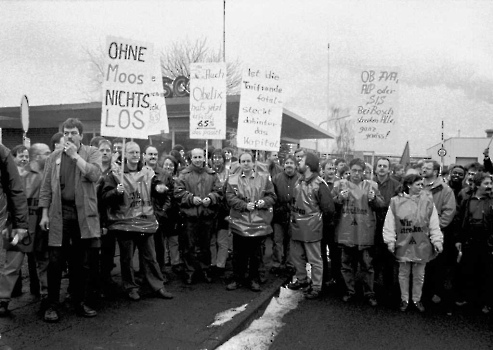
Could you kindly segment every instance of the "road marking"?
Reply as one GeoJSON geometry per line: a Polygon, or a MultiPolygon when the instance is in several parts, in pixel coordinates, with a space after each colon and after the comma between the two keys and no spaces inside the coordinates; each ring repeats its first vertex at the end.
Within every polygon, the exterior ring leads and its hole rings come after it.
{"type": "Polygon", "coordinates": [[[303,299],[303,294],[299,291],[293,291],[287,288],[281,287],[279,297],[273,297],[263,315],[258,319],[253,321],[251,325],[245,330],[229,340],[217,349],[222,350],[245,350],[249,349],[262,350],[268,349],[270,345],[284,324],[281,322],[284,315],[296,308],[300,300],[303,299]]]}

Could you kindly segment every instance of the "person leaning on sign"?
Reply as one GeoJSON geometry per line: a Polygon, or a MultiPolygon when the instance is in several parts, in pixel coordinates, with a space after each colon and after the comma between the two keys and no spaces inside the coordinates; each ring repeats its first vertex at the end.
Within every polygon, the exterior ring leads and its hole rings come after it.
{"type": "Polygon", "coordinates": [[[85,304],[91,264],[97,259],[100,243],[100,228],[97,203],[96,184],[101,175],[101,153],[95,148],[81,144],[83,137],[83,125],[78,119],[69,118],[62,125],[64,136],[64,148],[53,152],[46,161],[43,181],[41,185],[39,200],[39,206],[42,210],[42,218],[40,224],[42,230],[49,230],[48,239],[49,262],[48,269],[48,296],[49,306],[44,315],[44,320],[48,322],[57,322],[59,318],[59,301],[62,273],[64,262],[68,261],[70,270],[70,285],[73,291],[73,299],[77,313],[85,317],[93,317],[97,315],[96,311],[85,304]]]}
{"type": "Polygon", "coordinates": [[[323,268],[323,263],[321,255],[321,244],[323,233],[323,224],[332,221],[334,213],[334,204],[331,193],[327,185],[319,175],[319,159],[313,153],[307,153],[301,160],[298,167],[301,177],[297,180],[294,191],[294,201],[291,208],[291,220],[290,224],[291,234],[290,247],[291,257],[296,269],[296,282],[290,283],[288,287],[293,290],[304,288],[305,298],[314,299],[319,297],[322,288],[323,268]],[[307,276],[306,266],[308,262],[311,266],[312,281],[311,286],[307,276]]]}
{"type": "Polygon", "coordinates": [[[392,198],[385,219],[383,230],[383,239],[389,250],[396,258],[399,263],[399,281],[401,293],[401,299],[400,310],[404,312],[409,306],[409,287],[411,268],[413,277],[412,288],[412,298],[414,306],[421,312],[426,311],[421,301],[422,288],[424,281],[426,263],[435,257],[435,252],[440,253],[443,249],[443,235],[439,226],[438,213],[434,205],[432,195],[427,191],[422,191],[423,185],[423,178],[419,175],[412,174],[404,177],[402,186],[398,195],[392,198]]]}
{"type": "Polygon", "coordinates": [[[384,201],[379,192],[377,184],[373,181],[363,179],[365,164],[361,159],[355,158],[349,163],[350,171],[349,180],[341,179],[334,186],[332,193],[337,207],[339,207],[336,228],[336,239],[342,249],[341,256],[341,271],[346,287],[346,292],[342,300],[348,302],[353,299],[355,292],[355,277],[354,262],[358,259],[363,277],[363,292],[370,306],[376,306],[377,302],[374,295],[374,271],[372,261],[372,251],[374,244],[376,224],[375,212],[384,205],[384,201]]]}
{"type": "Polygon", "coordinates": [[[259,270],[262,254],[261,250],[262,244],[266,237],[273,232],[271,225],[273,214],[273,206],[276,200],[276,195],[269,174],[254,171],[254,156],[248,152],[244,152],[239,156],[239,161],[242,171],[229,177],[226,187],[226,197],[230,210],[230,228],[233,235],[233,246],[234,250],[233,259],[234,281],[227,286],[227,290],[237,290],[245,281],[245,276],[248,269],[248,287],[253,291],[260,291],[259,280],[259,270]]]}
{"type": "Polygon", "coordinates": [[[154,214],[153,199],[160,196],[160,200],[169,202],[170,198],[169,189],[157,179],[153,170],[148,167],[144,167],[140,159],[140,146],[134,142],[128,142],[125,146],[125,159],[123,180],[121,184],[121,168],[115,169],[105,177],[102,193],[102,198],[107,206],[108,231],[114,231],[119,244],[121,269],[123,286],[129,298],[134,301],[140,300],[139,287],[135,280],[133,262],[135,248],[138,248],[145,279],[158,296],[165,299],[170,299],[174,296],[163,287],[164,280],[155,256],[153,236],[159,226],[154,214]]]}

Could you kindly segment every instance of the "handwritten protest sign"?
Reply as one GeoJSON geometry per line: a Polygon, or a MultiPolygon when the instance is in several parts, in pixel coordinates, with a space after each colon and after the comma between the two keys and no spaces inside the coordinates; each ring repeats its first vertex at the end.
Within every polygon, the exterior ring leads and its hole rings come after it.
{"type": "Polygon", "coordinates": [[[103,87],[102,117],[101,122],[101,135],[106,136],[123,137],[147,139],[148,135],[162,132],[169,132],[161,74],[158,63],[154,55],[153,44],[109,36],[107,40],[105,55],[103,87]]]}
{"type": "Polygon", "coordinates": [[[190,139],[226,139],[226,63],[192,63],[190,66],[191,75],[190,82],[190,139]]]}
{"type": "Polygon", "coordinates": [[[357,99],[355,109],[350,113],[354,116],[355,128],[355,143],[354,148],[357,150],[388,151],[391,146],[395,144],[396,138],[399,97],[399,73],[397,69],[387,68],[380,68],[376,69],[366,69],[360,72],[357,85],[357,99]]]}
{"type": "Polygon", "coordinates": [[[251,66],[246,69],[243,75],[241,90],[241,98],[238,118],[237,139],[237,146],[241,148],[268,151],[279,151],[283,108],[283,96],[284,90],[280,76],[271,69],[260,69],[251,66]]]}

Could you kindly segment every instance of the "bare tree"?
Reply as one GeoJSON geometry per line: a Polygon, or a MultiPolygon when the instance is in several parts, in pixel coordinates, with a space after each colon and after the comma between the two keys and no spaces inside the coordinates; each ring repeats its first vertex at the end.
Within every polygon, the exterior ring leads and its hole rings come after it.
{"type": "MultiPolygon", "coordinates": [[[[207,38],[202,38],[192,42],[188,39],[185,41],[174,41],[161,55],[161,66],[164,76],[173,79],[180,76],[190,77],[190,63],[203,62],[223,62],[223,56],[222,47],[214,51],[207,43],[207,38]]],[[[237,60],[226,62],[227,76],[227,94],[238,94],[242,76],[241,63],[237,60]]]]}
{"type": "MultiPolygon", "coordinates": [[[[222,49],[214,50],[210,48],[207,43],[207,39],[203,38],[192,42],[188,39],[182,42],[172,42],[166,50],[160,54],[161,67],[163,76],[173,80],[179,76],[190,77],[190,63],[199,62],[222,62],[223,58],[222,49]]],[[[91,50],[85,47],[86,57],[83,62],[88,65],[87,74],[89,89],[81,92],[85,94],[90,101],[98,100],[102,100],[102,92],[101,88],[104,77],[104,60],[105,54],[104,50],[101,46],[96,50],[91,50]]],[[[241,62],[237,59],[226,63],[227,73],[227,94],[238,94],[242,77],[242,71],[241,62]]]]}
{"type": "Polygon", "coordinates": [[[335,140],[336,144],[332,153],[340,154],[344,155],[352,153],[354,144],[354,131],[353,126],[351,121],[346,119],[346,116],[349,114],[347,109],[342,109],[338,107],[331,107],[332,116],[331,120],[334,120],[335,134],[335,140]]]}

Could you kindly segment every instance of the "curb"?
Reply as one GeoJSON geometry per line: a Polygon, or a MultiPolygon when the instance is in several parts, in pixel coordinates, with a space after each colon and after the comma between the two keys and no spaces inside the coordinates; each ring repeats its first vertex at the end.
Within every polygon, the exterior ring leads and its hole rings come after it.
{"type": "Polygon", "coordinates": [[[270,286],[259,294],[252,302],[248,304],[246,310],[236,316],[230,321],[221,326],[202,343],[200,347],[201,350],[213,350],[220,346],[228,340],[236,335],[246,328],[251,322],[261,316],[261,312],[265,309],[270,301],[279,290],[282,285],[286,284],[289,278],[283,277],[277,277],[270,286]]]}

